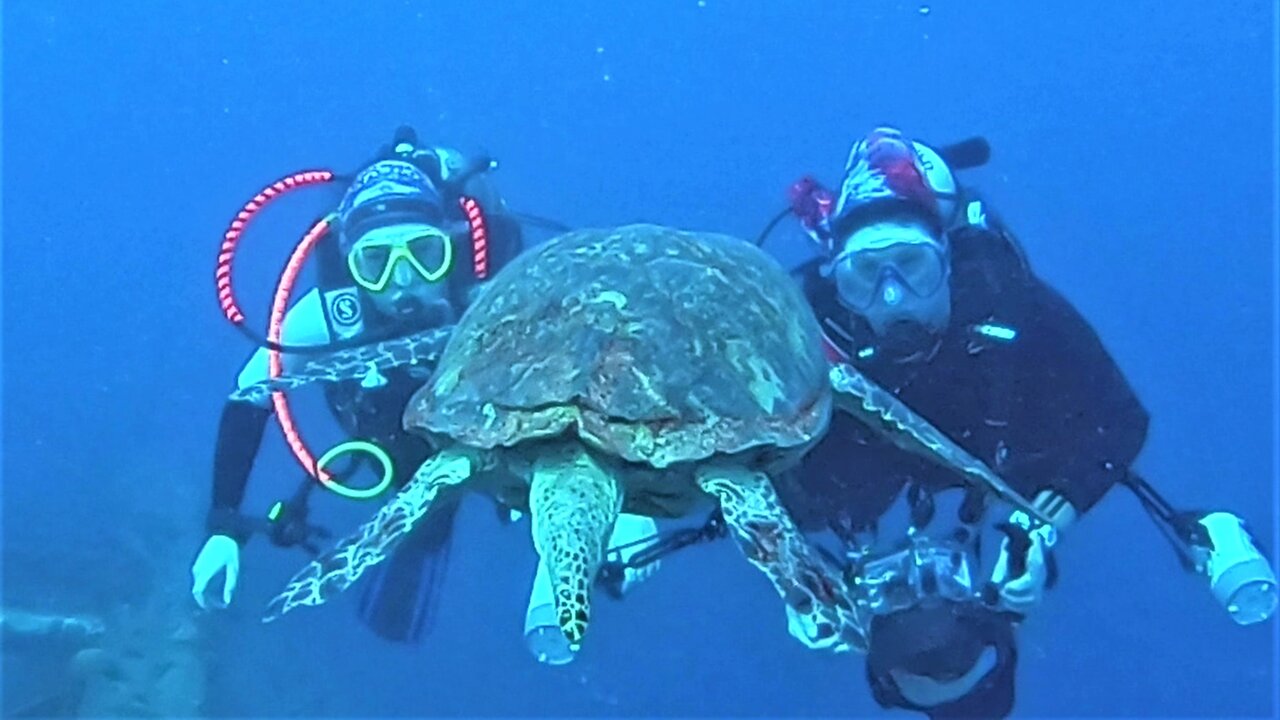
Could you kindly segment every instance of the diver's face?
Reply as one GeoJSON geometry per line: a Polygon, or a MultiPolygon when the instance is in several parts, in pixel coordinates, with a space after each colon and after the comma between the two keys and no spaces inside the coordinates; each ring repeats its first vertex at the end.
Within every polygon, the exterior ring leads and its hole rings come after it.
{"type": "Polygon", "coordinates": [[[923,334],[932,335],[942,331],[950,321],[951,305],[949,259],[943,246],[933,238],[924,226],[909,222],[883,222],[862,228],[847,240],[842,251],[831,263],[830,271],[834,276],[841,304],[858,316],[865,318],[878,337],[888,340],[923,334]]]}
{"type": "Polygon", "coordinates": [[[885,339],[902,338],[908,334],[919,334],[936,335],[944,330],[950,321],[951,307],[949,281],[937,290],[927,295],[918,295],[898,279],[890,277],[885,279],[877,289],[875,299],[869,306],[853,312],[864,317],[877,336],[885,339]]]}
{"type": "Polygon", "coordinates": [[[361,237],[348,252],[348,266],[354,281],[366,294],[378,312],[391,317],[400,317],[449,308],[447,279],[453,268],[452,239],[447,233],[431,225],[419,223],[405,223],[373,230],[361,237]]]}

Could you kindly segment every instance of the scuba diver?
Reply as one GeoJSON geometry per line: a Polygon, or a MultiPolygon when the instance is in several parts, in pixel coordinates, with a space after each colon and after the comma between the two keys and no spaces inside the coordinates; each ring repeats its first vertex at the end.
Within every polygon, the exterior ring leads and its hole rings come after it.
{"type": "MultiPolygon", "coordinates": [[[[312,244],[318,265],[317,284],[283,315],[277,342],[250,335],[260,346],[238,375],[237,390],[223,408],[214,456],[212,502],[207,518],[208,538],[192,565],[192,594],[201,608],[230,605],[238,580],[241,549],[253,534],[264,533],[275,545],[319,552],[316,543],[330,533],[309,521],[309,493],[319,485],[351,497],[371,497],[375,494],[355,492],[319,473],[328,460],[300,461],[309,473],[289,500],[276,503],[265,519],[240,512],[248,482],[274,402],[270,395],[245,395],[243,390],[269,378],[273,351],[286,371],[306,362],[307,355],[355,347],[453,326],[487,279],[518,255],[523,246],[521,224],[497,194],[485,173],[497,164],[488,158],[469,158],[448,148],[422,146],[412,128],[403,127],[354,177],[339,178],[348,185],[334,212],[316,225],[299,246],[304,247],[317,228],[332,228],[312,244]],[[221,593],[210,585],[222,575],[221,593]]],[[[353,441],[338,447],[352,453],[364,450],[382,463],[385,483],[397,490],[433,451],[426,439],[403,429],[402,414],[410,398],[434,368],[412,362],[383,372],[373,367],[353,377],[336,376],[323,387],[331,412],[353,441]]],[[[431,517],[368,579],[358,609],[362,621],[381,637],[396,642],[418,641],[431,631],[436,598],[443,581],[459,499],[433,507],[431,517]]],[[[229,320],[242,322],[231,293],[229,265],[235,242],[250,216],[273,197],[322,173],[301,173],[266,189],[247,205],[228,232],[219,263],[219,294],[229,320]]],[[[654,533],[654,523],[627,519],[614,535],[622,540],[654,533]]],[[[350,479],[366,457],[332,473],[340,480],[350,479]]],[[[536,651],[560,662],[563,649],[541,643],[536,651]]],[[[620,588],[645,574],[634,570],[618,580],[620,588]]],[[[530,610],[548,602],[534,587],[530,610]]]]}
{"type": "MultiPolygon", "coordinates": [[[[293,345],[336,347],[406,335],[453,324],[481,283],[457,198],[477,197],[486,209],[488,266],[499,269],[522,250],[522,232],[484,175],[491,165],[487,158],[469,159],[450,149],[421,146],[412,128],[403,127],[349,183],[331,219],[334,229],[316,247],[317,285],[290,308],[283,321],[281,341],[293,345]]],[[[318,484],[308,476],[288,502],[276,504],[268,521],[240,514],[240,506],[273,407],[231,399],[223,407],[214,459],[212,503],[207,519],[208,538],[192,566],[192,593],[201,608],[209,606],[206,596],[211,580],[224,572],[219,606],[231,603],[238,579],[240,550],[254,533],[263,531],[277,546],[299,545],[315,553],[315,542],[328,532],[308,522],[310,490],[318,484]]],[[[360,608],[361,618],[378,634],[394,641],[420,637],[429,626],[432,600],[446,563],[457,504],[442,506],[367,586],[360,608]]],[[[393,468],[414,469],[432,452],[426,440],[403,431],[400,414],[430,368],[398,370],[325,384],[325,399],[343,431],[353,437],[372,438],[385,450],[393,468]]],[[[259,347],[239,373],[236,386],[243,388],[268,377],[269,347],[259,347]]],[[[286,369],[307,357],[287,352],[282,359],[286,369]]]]}
{"type": "MultiPolygon", "coordinates": [[[[1185,569],[1204,576],[1214,595],[1239,625],[1262,622],[1273,614],[1277,601],[1275,574],[1241,519],[1230,512],[1176,510],[1131,467],[1147,439],[1148,414],[1091,326],[1062,296],[1033,273],[1016,239],[972,190],[958,186],[952,171],[985,164],[991,149],[980,137],[938,150],[908,139],[894,128],[878,128],[852,147],[838,194],[805,177],[789,189],[790,205],[770,221],[757,245],[788,215],[798,218],[812,257],[795,272],[822,326],[824,348],[832,361],[852,364],[993,469],[1050,523],[1016,510],[992,525],[1004,536],[989,574],[981,570],[980,539],[991,497],[945,469],[891,444],[853,418],[836,413],[828,431],[778,491],[803,530],[834,532],[844,545],[842,565],[871,614],[866,675],[880,706],[916,710],[933,717],[1004,717],[1012,711],[1017,653],[1014,630],[1057,579],[1052,549],[1077,518],[1094,507],[1115,484],[1129,488],[1173,546],[1185,569]],[[899,498],[905,499],[911,526],[896,542],[881,542],[877,526],[899,498]],[[960,495],[951,526],[932,525],[939,500],[960,495]]],[[[723,522],[714,514],[702,528],[663,534],[629,563],[615,561],[611,572],[635,568],[693,543],[723,538],[723,522]]]]}
{"type": "Polygon", "coordinates": [[[821,324],[829,358],[854,365],[988,465],[1051,522],[1042,524],[1018,510],[994,525],[1004,536],[988,581],[975,582],[981,523],[990,498],[942,469],[879,438],[855,420],[837,414],[828,433],[805,458],[785,499],[809,529],[832,529],[845,544],[849,566],[873,611],[866,673],[879,705],[923,711],[931,717],[1004,716],[1012,710],[1016,652],[1013,629],[1056,580],[1052,549],[1066,531],[1117,483],[1132,489],[1189,569],[1205,574],[1214,594],[1240,625],[1264,621],[1276,608],[1275,575],[1238,517],[1226,512],[1178,512],[1131,468],[1147,438],[1148,414],[1092,327],[1064,297],[1034,274],[1016,239],[975,193],[957,185],[952,169],[985,164],[990,148],[980,139],[937,150],[883,126],[852,146],[839,192],[831,193],[807,177],[790,188],[791,207],[818,255],[796,272],[821,324]],[[905,542],[878,549],[877,523],[904,490],[911,523],[905,542]],[[962,495],[954,528],[925,536],[940,491],[957,488],[962,495]]]}

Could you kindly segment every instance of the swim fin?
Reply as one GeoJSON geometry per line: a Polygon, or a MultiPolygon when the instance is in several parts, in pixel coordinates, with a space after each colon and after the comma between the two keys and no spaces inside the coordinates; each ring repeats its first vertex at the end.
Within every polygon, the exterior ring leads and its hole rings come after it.
{"type": "Polygon", "coordinates": [[[362,621],[377,635],[392,642],[408,643],[421,641],[433,628],[440,595],[445,578],[452,541],[453,527],[459,503],[455,501],[433,508],[424,522],[412,531],[386,561],[374,567],[370,574],[358,607],[358,613],[362,621]]]}

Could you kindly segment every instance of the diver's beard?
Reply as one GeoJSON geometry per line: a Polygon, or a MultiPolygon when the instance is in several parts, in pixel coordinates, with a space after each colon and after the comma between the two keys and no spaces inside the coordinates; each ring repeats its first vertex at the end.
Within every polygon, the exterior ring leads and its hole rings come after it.
{"type": "Polygon", "coordinates": [[[412,294],[405,294],[374,303],[379,312],[390,319],[399,322],[410,322],[415,325],[438,326],[454,322],[456,314],[447,300],[439,297],[427,298],[412,294]]]}

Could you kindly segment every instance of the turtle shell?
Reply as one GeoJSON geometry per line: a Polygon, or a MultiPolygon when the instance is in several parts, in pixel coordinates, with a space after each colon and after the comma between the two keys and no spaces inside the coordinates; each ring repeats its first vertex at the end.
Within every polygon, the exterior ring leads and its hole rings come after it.
{"type": "Polygon", "coordinates": [[[497,274],[460,320],[430,381],[411,399],[404,418],[406,427],[478,448],[510,447],[526,441],[576,434],[588,446],[625,461],[661,468],[761,446],[783,449],[805,447],[825,431],[832,401],[818,323],[797,285],[775,260],[747,241],[728,236],[643,224],[570,232],[530,249],[497,274]]]}

